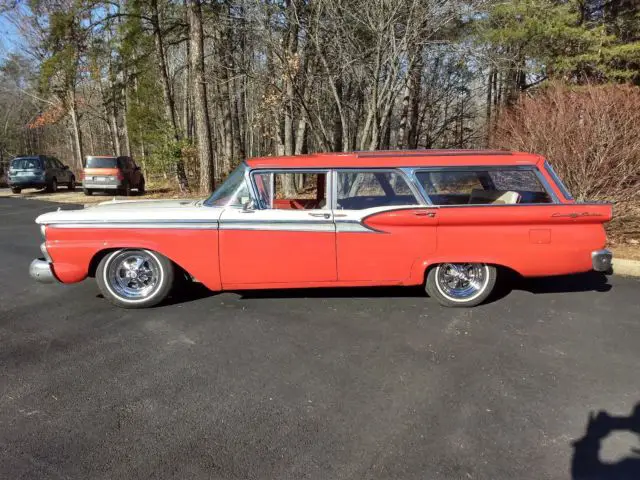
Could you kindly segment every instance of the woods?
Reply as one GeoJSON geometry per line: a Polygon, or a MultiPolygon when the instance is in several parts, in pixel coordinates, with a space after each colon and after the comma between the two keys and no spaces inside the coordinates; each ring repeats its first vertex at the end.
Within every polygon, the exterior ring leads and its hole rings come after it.
{"type": "MultiPolygon", "coordinates": [[[[513,0],[508,2],[407,0],[109,0],[4,0],[1,17],[20,31],[19,47],[7,52],[0,65],[0,160],[23,153],[52,153],[79,169],[85,154],[130,154],[136,157],[148,176],[168,181],[176,188],[210,192],[245,156],[404,148],[478,148],[496,146],[546,152],[549,142],[528,134],[528,110],[536,110],[536,122],[549,122],[542,110],[558,107],[547,96],[565,95],[563,89],[544,94],[557,81],[578,95],[581,88],[624,83],[636,100],[640,76],[640,27],[638,1],[616,0],[607,3],[588,1],[513,0]]],[[[549,150],[550,158],[566,158],[566,151],[549,150]]],[[[575,117],[558,117],[562,122],[575,121],[575,117]]],[[[574,145],[572,152],[586,146],[574,145]]]]}

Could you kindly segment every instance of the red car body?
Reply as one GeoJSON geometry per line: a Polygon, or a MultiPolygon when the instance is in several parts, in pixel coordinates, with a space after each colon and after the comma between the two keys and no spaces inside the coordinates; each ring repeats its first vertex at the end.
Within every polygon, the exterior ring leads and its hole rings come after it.
{"type": "MultiPolygon", "coordinates": [[[[77,212],[56,212],[39,217],[37,222],[46,227],[45,251],[52,276],[64,283],[75,283],[95,274],[97,264],[106,253],[121,249],[142,249],[160,253],[211,290],[384,285],[418,285],[424,283],[427,270],[438,264],[484,264],[507,268],[525,277],[559,275],[611,268],[611,255],[604,250],[606,239],[603,224],[612,218],[612,207],[604,203],[576,203],[541,156],[526,153],[449,151],[411,151],[323,154],[294,157],[267,157],[247,160],[243,170],[250,205],[218,206],[200,202],[123,202],[112,202],[77,212]],[[424,172],[492,171],[502,168],[507,172],[532,171],[545,190],[534,194],[546,201],[533,203],[435,204],[416,179],[424,172]],[[346,175],[364,172],[375,176],[380,171],[405,178],[417,204],[345,209],[332,197],[339,187],[339,171],[346,175]],[[275,192],[269,206],[258,206],[262,179],[289,172],[318,176],[317,199],[277,198],[275,192]]],[[[446,192],[440,196],[459,201],[464,195],[446,192]]],[[[363,202],[379,197],[362,195],[363,202]]],[[[511,198],[524,198],[519,193],[511,198]]]]}

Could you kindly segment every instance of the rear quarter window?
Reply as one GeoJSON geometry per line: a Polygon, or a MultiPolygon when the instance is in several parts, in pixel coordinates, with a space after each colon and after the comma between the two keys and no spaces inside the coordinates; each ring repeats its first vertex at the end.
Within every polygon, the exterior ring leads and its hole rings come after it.
{"type": "Polygon", "coordinates": [[[552,203],[552,198],[541,182],[535,169],[530,167],[526,169],[510,167],[462,168],[424,171],[415,173],[418,180],[434,205],[471,205],[490,204],[494,205],[552,203]]]}

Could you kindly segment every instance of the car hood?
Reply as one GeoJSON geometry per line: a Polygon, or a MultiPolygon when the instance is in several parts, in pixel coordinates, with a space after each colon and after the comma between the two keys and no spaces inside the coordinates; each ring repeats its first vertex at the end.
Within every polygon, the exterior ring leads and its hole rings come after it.
{"type": "Polygon", "coordinates": [[[112,223],[124,224],[128,223],[159,222],[167,221],[172,222],[217,221],[223,209],[203,205],[201,200],[159,200],[119,201],[113,200],[90,206],[83,209],[61,210],[40,215],[35,222],[39,224],[89,224],[112,223]]]}

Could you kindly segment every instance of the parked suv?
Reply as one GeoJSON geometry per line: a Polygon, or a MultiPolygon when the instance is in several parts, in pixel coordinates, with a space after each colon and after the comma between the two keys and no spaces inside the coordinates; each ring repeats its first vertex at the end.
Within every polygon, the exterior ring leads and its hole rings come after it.
{"type": "Polygon", "coordinates": [[[57,159],[51,156],[39,155],[31,156],[17,157],[11,161],[8,173],[8,183],[13,193],[20,193],[23,188],[45,188],[50,192],[56,192],[59,185],[64,185],[68,186],[69,190],[74,190],[76,185],[75,176],[68,166],[63,164],[57,159]]]}
{"type": "Polygon", "coordinates": [[[127,196],[131,194],[131,189],[137,189],[138,194],[144,194],[145,190],[145,180],[140,169],[130,157],[126,156],[88,156],[86,159],[83,174],[83,190],[86,195],[90,195],[94,192],[99,191],[105,191],[127,196]]]}

